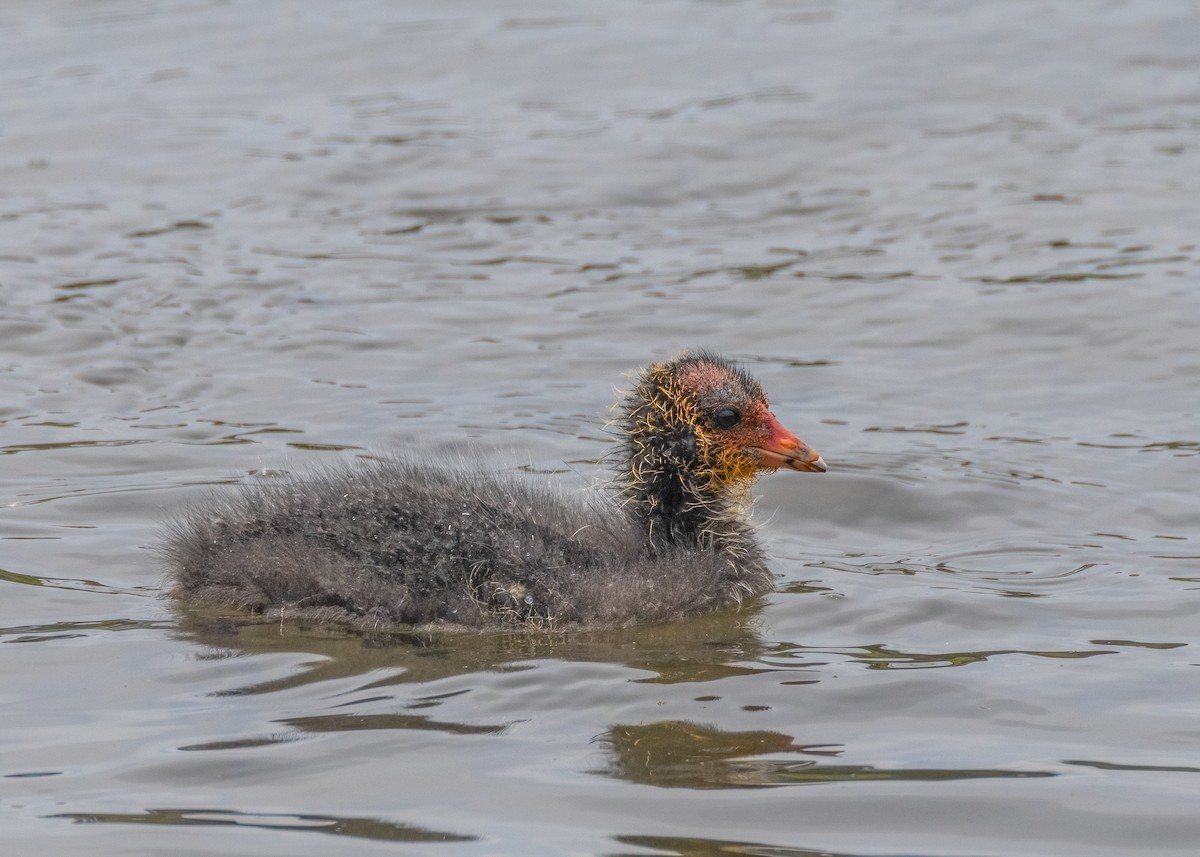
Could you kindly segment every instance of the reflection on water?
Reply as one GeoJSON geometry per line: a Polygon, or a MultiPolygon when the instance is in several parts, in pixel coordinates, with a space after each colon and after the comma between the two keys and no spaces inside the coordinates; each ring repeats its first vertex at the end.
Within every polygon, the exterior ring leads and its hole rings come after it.
{"type": "MultiPolygon", "coordinates": [[[[878,852],[850,852],[790,847],[759,843],[714,839],[682,837],[623,835],[614,837],[620,843],[642,849],[653,849],[656,854],[671,855],[678,857],[729,857],[733,855],[740,857],[878,857],[878,852]]],[[[644,857],[645,852],[640,850],[636,852],[612,852],[605,857],[644,857]]],[[[932,857],[907,851],[903,857],[932,857]]]]}
{"type": "MultiPolygon", "coordinates": [[[[157,596],[158,592],[157,587],[124,587],[105,584],[95,580],[56,577],[21,573],[0,568],[0,583],[8,583],[74,591],[80,591],[107,594],[157,596]]],[[[0,635],[6,632],[0,629],[0,635]]]]}
{"type": "Polygon", "coordinates": [[[62,813],[48,817],[69,819],[78,823],[189,826],[232,826],[296,832],[310,832],[368,840],[419,843],[474,841],[475,837],[430,830],[421,827],[371,818],[351,818],[316,815],[295,815],[271,813],[256,813],[215,809],[188,809],[152,808],[140,813],[62,813]]]}
{"type": "Polygon", "coordinates": [[[0,628],[0,643],[24,643],[58,641],[74,638],[87,638],[98,632],[141,630],[167,630],[171,628],[170,623],[159,621],[148,621],[124,619],[107,619],[93,622],[61,622],[0,628]]]}
{"type": "Polygon", "coordinates": [[[177,747],[181,751],[206,751],[239,750],[265,747],[302,739],[296,734],[276,733],[267,736],[252,738],[232,739],[187,745],[177,747]]]}
{"type": "Polygon", "coordinates": [[[668,788],[727,789],[843,782],[866,782],[899,780],[928,781],[1055,776],[1053,772],[992,769],[879,768],[871,765],[836,765],[812,759],[764,759],[757,756],[789,754],[819,757],[837,757],[845,751],[837,746],[797,744],[792,736],[770,732],[728,731],[690,722],[666,721],[643,725],[616,725],[598,739],[609,749],[609,766],[593,772],[634,782],[668,788]]]}
{"type": "Polygon", "coordinates": [[[803,669],[825,665],[826,658],[812,659],[812,655],[835,655],[877,670],[937,668],[963,666],[985,662],[998,656],[1019,655],[1058,659],[1077,659],[1118,653],[1111,649],[1065,651],[989,650],[962,652],[910,652],[900,651],[881,644],[856,647],[828,648],[784,644],[762,657],[762,662],[783,667],[794,665],[803,669]]]}
{"type": "Polygon", "coordinates": [[[372,676],[363,689],[434,681],[449,676],[482,671],[510,671],[525,663],[548,659],[619,663],[649,673],[641,682],[667,684],[704,682],[763,672],[752,664],[764,649],[756,631],[757,617],[751,606],[725,610],[661,626],[560,633],[460,633],[403,631],[366,636],[322,628],[259,622],[250,617],[234,616],[191,606],[173,605],[187,638],[210,648],[204,657],[225,657],[230,653],[305,652],[318,656],[294,675],[221,691],[222,695],[264,694],[361,675],[372,676]]]}
{"type": "Polygon", "coordinates": [[[339,714],[292,718],[278,722],[306,732],[338,732],[368,730],[401,730],[438,731],[458,735],[473,735],[498,734],[504,731],[506,725],[472,725],[457,723],[441,722],[424,715],[389,714],[371,715],[339,714]]]}

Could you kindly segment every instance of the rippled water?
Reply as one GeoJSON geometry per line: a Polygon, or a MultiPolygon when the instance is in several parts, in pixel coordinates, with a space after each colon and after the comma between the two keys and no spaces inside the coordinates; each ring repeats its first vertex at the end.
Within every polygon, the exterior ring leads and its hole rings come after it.
{"type": "Polygon", "coordinates": [[[1195,2],[844,2],[354,2],[9,2],[0,13],[0,544],[0,804],[6,849],[21,854],[606,854],[977,857],[1195,853],[1200,829],[1200,730],[1197,671],[1200,318],[1200,17],[1195,2]],[[162,520],[205,490],[396,447],[435,459],[462,456],[586,490],[606,449],[605,408],[628,368],[696,344],[737,356],[760,377],[781,420],[823,452],[829,474],[767,476],[758,508],[779,591],[748,609],[658,628],[553,636],[414,637],[391,646],[273,626],[212,625],[166,603],[153,549],[162,520]]]}

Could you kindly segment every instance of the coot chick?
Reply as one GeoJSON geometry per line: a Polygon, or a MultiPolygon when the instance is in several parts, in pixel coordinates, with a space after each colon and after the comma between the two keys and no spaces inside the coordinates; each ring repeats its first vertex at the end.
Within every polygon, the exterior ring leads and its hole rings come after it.
{"type": "Polygon", "coordinates": [[[238,608],[260,616],[375,628],[402,625],[480,628],[517,625],[529,628],[605,627],[674,620],[769,591],[773,581],[749,520],[750,487],[759,470],[825,471],[821,457],[776,421],[760,386],[748,373],[715,354],[695,351],[643,369],[618,405],[614,491],[581,498],[514,478],[397,459],[325,471],[203,500],[170,525],[163,549],[174,583],[172,594],[185,601],[238,608]]]}

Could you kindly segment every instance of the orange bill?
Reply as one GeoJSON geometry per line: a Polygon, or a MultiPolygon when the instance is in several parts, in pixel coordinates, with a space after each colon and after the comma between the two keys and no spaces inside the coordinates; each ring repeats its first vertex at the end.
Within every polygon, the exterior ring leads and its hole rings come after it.
{"type": "Polygon", "coordinates": [[[772,413],[768,412],[762,418],[768,434],[754,445],[747,448],[757,453],[759,460],[759,469],[768,470],[783,468],[804,472],[825,472],[828,468],[819,454],[807,444],[781,425],[772,413]]]}

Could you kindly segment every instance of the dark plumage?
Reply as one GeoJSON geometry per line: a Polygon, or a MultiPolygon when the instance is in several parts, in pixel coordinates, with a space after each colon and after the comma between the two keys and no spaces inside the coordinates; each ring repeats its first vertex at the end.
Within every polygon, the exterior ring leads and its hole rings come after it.
{"type": "Polygon", "coordinates": [[[762,469],[825,470],[821,457],[777,423],[758,384],[746,373],[717,356],[701,351],[648,367],[618,405],[615,497],[598,493],[585,500],[520,480],[397,460],[332,470],[202,501],[170,525],[163,549],[174,583],[172,594],[187,601],[228,606],[271,617],[304,619],[373,628],[396,625],[567,627],[620,625],[671,620],[771,590],[772,579],[748,518],[749,487],[762,469]]]}

